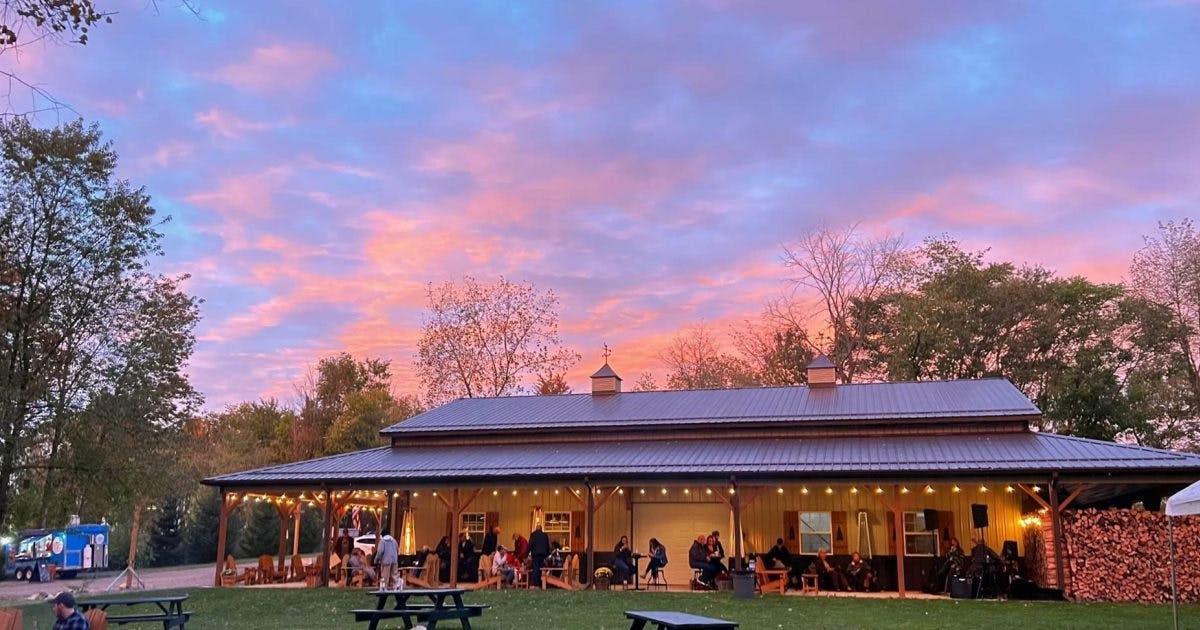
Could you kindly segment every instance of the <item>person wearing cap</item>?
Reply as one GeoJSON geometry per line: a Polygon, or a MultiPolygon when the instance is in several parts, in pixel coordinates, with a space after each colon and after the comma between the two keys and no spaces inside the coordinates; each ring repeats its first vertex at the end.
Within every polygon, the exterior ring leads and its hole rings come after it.
{"type": "Polygon", "coordinates": [[[53,630],[90,630],[90,625],[84,616],[77,611],[75,599],[71,593],[64,591],[55,596],[51,601],[51,606],[57,620],[53,626],[53,630]]]}

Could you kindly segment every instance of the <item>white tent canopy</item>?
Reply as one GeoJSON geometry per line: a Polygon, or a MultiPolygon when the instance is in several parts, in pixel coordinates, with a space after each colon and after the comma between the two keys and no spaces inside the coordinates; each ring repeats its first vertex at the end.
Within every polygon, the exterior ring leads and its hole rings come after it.
{"type": "Polygon", "coordinates": [[[1183,516],[1200,514],[1200,482],[1196,482],[1168,498],[1166,502],[1166,514],[1169,516],[1183,516]]]}

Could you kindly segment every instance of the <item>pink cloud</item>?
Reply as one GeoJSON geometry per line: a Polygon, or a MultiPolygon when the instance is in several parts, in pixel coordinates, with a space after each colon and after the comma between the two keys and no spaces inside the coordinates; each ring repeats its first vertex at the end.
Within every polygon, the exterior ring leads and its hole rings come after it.
{"type": "Polygon", "coordinates": [[[256,48],[248,59],[221,67],[211,74],[210,78],[235,87],[254,91],[295,90],[305,87],[318,76],[336,65],[336,60],[333,54],[326,49],[306,44],[275,44],[268,46],[256,48]]]}
{"type": "Polygon", "coordinates": [[[212,130],[216,133],[226,138],[240,138],[248,132],[259,132],[292,126],[293,122],[287,119],[273,122],[250,121],[215,107],[203,112],[197,112],[194,117],[195,122],[212,130]]]}
{"type": "Polygon", "coordinates": [[[268,218],[274,214],[272,196],[288,179],[292,170],[285,166],[275,166],[256,173],[226,176],[219,179],[215,189],[188,194],[183,198],[190,203],[207,207],[221,215],[241,217],[268,218]]]}

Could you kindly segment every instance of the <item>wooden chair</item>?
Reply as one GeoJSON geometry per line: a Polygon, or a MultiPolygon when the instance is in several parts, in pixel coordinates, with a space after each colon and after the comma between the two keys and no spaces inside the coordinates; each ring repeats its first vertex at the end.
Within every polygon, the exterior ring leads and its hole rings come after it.
{"type": "Polygon", "coordinates": [[[238,575],[238,567],[235,559],[232,554],[228,554],[225,560],[222,581],[222,586],[233,586],[239,582],[247,584],[254,584],[255,569],[248,567],[243,569],[242,573],[238,575]]]}
{"type": "Polygon", "coordinates": [[[812,573],[806,573],[801,575],[801,593],[808,593],[819,594],[819,578],[818,574],[812,573]]]}
{"type": "Polygon", "coordinates": [[[532,569],[532,560],[530,557],[526,557],[525,561],[516,567],[516,573],[514,581],[514,587],[519,588],[530,588],[530,573],[532,569]]]}
{"type": "Polygon", "coordinates": [[[305,567],[304,576],[305,582],[307,587],[315,587],[319,585],[320,578],[324,564],[324,559],[323,555],[318,555],[312,564],[305,567]]]}
{"type": "Polygon", "coordinates": [[[0,610],[0,630],[22,630],[23,626],[22,617],[22,610],[15,608],[4,608],[0,610]]]}
{"type": "Polygon", "coordinates": [[[755,564],[756,589],[765,594],[770,591],[777,591],[781,594],[785,593],[788,577],[788,571],[785,569],[766,569],[764,560],[760,558],[755,564]]]}
{"type": "Polygon", "coordinates": [[[107,615],[105,611],[98,608],[93,608],[85,612],[84,616],[88,623],[90,630],[107,630],[107,615]]]}
{"type": "Polygon", "coordinates": [[[541,577],[543,590],[550,586],[566,590],[579,590],[580,586],[578,582],[579,560],[577,555],[571,554],[564,563],[564,567],[560,569],[552,568],[543,568],[541,577]],[[557,577],[553,574],[557,571],[561,572],[557,577]]]}
{"type": "Polygon", "coordinates": [[[265,554],[259,557],[257,568],[257,583],[262,584],[269,584],[275,582],[277,578],[277,573],[273,557],[265,554]]]}
{"type": "Polygon", "coordinates": [[[290,574],[285,581],[292,582],[306,581],[306,567],[302,557],[300,554],[293,554],[291,561],[291,569],[290,574]]]}
{"type": "Polygon", "coordinates": [[[478,578],[474,588],[480,590],[494,587],[499,589],[502,581],[500,575],[492,575],[493,561],[492,556],[488,555],[482,555],[479,560],[478,578]]]}

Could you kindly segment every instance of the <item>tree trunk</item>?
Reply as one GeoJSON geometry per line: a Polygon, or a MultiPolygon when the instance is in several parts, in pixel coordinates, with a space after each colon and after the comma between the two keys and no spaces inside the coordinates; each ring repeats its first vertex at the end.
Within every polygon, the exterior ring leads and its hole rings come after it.
{"type": "Polygon", "coordinates": [[[126,574],[125,588],[128,592],[132,587],[136,558],[137,544],[140,527],[140,519],[143,507],[140,499],[134,507],[127,567],[128,571],[126,574]]]}

